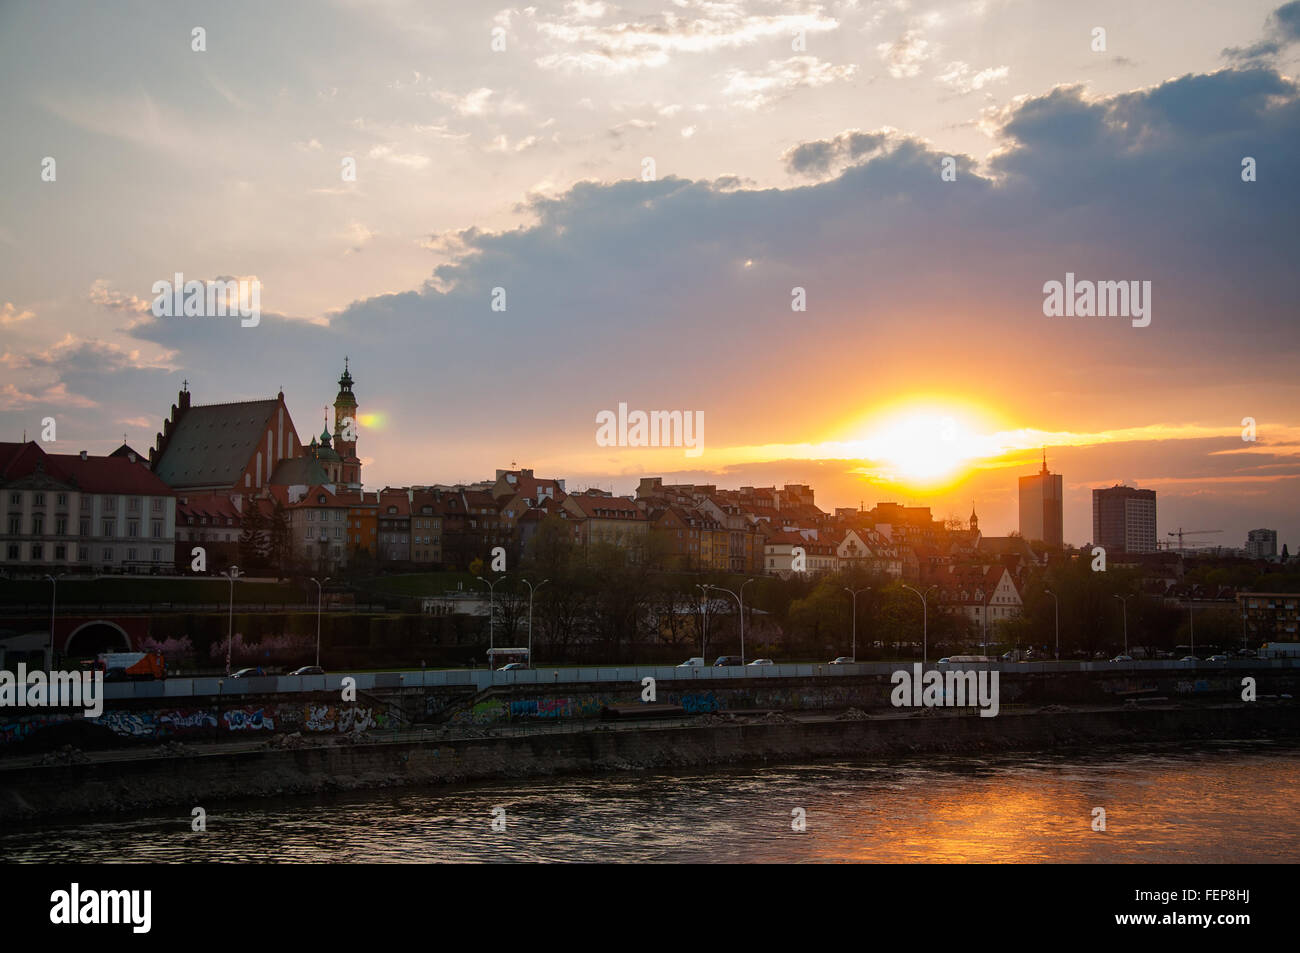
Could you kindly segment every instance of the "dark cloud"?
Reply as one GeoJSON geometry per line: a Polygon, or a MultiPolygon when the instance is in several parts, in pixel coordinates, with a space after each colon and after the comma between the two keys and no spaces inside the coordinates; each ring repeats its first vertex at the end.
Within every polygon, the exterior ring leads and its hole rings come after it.
{"type": "Polygon", "coordinates": [[[791,173],[812,176],[821,176],[829,173],[834,165],[844,162],[855,162],[867,155],[883,148],[888,140],[888,135],[884,133],[866,133],[856,130],[850,130],[833,138],[802,143],[787,152],[785,158],[787,170],[791,173]]]}
{"type": "Polygon", "coordinates": [[[1300,40],[1300,0],[1293,0],[1272,12],[1266,20],[1263,38],[1250,46],[1225,48],[1221,54],[1232,60],[1242,62],[1269,60],[1275,57],[1292,44],[1300,40]]]}

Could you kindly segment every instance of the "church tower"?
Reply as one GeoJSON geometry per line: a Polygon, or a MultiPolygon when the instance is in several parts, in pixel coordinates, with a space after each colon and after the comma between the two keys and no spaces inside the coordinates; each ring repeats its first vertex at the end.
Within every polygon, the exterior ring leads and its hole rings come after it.
{"type": "Polygon", "coordinates": [[[350,374],[347,357],[345,357],[345,368],[338,382],[339,390],[334,403],[335,420],[334,424],[333,449],[341,461],[340,484],[347,487],[359,489],[361,485],[360,472],[361,465],[356,453],[356,448],[359,425],[356,400],[353,390],[353,380],[350,374]]]}

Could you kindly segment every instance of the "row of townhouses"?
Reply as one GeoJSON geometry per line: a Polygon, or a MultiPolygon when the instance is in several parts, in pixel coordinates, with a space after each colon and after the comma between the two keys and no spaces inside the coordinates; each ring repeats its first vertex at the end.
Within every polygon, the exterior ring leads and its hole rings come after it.
{"type": "Polygon", "coordinates": [[[633,496],[619,496],[597,489],[568,492],[564,479],[538,479],[530,469],[497,470],[494,479],[466,485],[421,485],[364,490],[357,451],[358,405],[346,361],[334,403],[334,425],[303,445],[280,393],[270,400],[194,405],[186,382],[147,455],[124,444],[106,457],[47,453],[38,442],[0,443],[0,491],[8,505],[0,566],[9,573],[157,573],[189,570],[195,548],[202,548],[208,572],[249,559],[250,539],[266,571],[305,570],[326,574],[344,571],[362,561],[375,568],[467,568],[475,559],[488,563],[499,546],[515,566],[548,519],[582,552],[608,545],[671,569],[781,576],[834,572],[854,567],[937,589],[937,598],[979,620],[1009,617],[1020,610],[1019,585],[1036,555],[1021,538],[983,538],[974,512],[964,526],[935,520],[929,509],[882,502],[871,509],[821,510],[810,486],[720,488],[714,485],[666,484],[658,477],[643,478],[633,496]]]}

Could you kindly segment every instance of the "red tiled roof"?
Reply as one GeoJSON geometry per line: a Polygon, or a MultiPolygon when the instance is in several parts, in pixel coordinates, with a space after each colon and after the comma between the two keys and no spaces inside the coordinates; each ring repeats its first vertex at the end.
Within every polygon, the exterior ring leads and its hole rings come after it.
{"type": "Polygon", "coordinates": [[[130,462],[126,457],[109,457],[87,456],[84,460],[77,454],[47,454],[34,440],[27,443],[0,443],[0,482],[12,481],[32,475],[40,466],[49,478],[85,492],[134,495],[174,496],[172,489],[144,465],[130,462]]]}

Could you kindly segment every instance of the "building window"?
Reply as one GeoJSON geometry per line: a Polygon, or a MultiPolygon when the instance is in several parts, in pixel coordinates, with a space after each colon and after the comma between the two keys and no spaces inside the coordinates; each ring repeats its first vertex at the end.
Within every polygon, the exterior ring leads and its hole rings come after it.
{"type": "Polygon", "coordinates": [[[307,515],[307,519],[310,523],[315,521],[315,512],[311,510],[308,510],[307,515]]]}
{"type": "Polygon", "coordinates": [[[161,550],[156,548],[151,550],[151,554],[152,561],[157,562],[162,561],[161,550]]]}
{"type": "Polygon", "coordinates": [[[103,531],[101,535],[110,538],[115,535],[114,521],[110,520],[104,520],[102,527],[103,531]]]}
{"type": "Polygon", "coordinates": [[[37,506],[43,506],[45,502],[44,495],[43,493],[35,493],[34,495],[33,504],[37,506]]]}
{"type": "Polygon", "coordinates": [[[32,535],[43,535],[43,519],[39,514],[32,517],[32,535]]]}
{"type": "Polygon", "coordinates": [[[93,503],[92,497],[84,494],[81,498],[81,503],[80,507],[82,511],[88,511],[92,509],[93,503]]]}
{"type": "Polygon", "coordinates": [[[127,552],[127,558],[128,562],[135,562],[137,559],[137,550],[133,548],[129,548],[127,552]]]}
{"type": "Polygon", "coordinates": [[[137,538],[139,534],[139,522],[131,519],[128,523],[128,536],[132,538],[137,538]]]}
{"type": "Polygon", "coordinates": [[[103,507],[105,511],[116,511],[116,498],[112,496],[103,496],[103,507]]]}
{"type": "Polygon", "coordinates": [[[67,519],[62,517],[56,519],[56,535],[63,536],[67,534],[67,519]]]}
{"type": "Polygon", "coordinates": [[[162,538],[163,523],[159,521],[154,521],[152,524],[152,536],[155,538],[162,538]]]}
{"type": "Polygon", "coordinates": [[[58,506],[67,506],[67,494],[57,494],[56,501],[58,506]]]}
{"type": "Polygon", "coordinates": [[[140,499],[137,497],[130,497],[128,500],[128,510],[132,512],[138,512],[140,508],[140,499]]]}
{"type": "Polygon", "coordinates": [[[55,546],[55,560],[66,560],[66,547],[62,545],[55,546]]]}
{"type": "Polygon", "coordinates": [[[41,544],[33,544],[31,547],[31,559],[38,561],[43,558],[43,548],[41,544]]]}
{"type": "Polygon", "coordinates": [[[79,523],[79,535],[84,537],[91,536],[91,521],[88,519],[81,519],[79,523]]]}
{"type": "Polygon", "coordinates": [[[9,523],[9,534],[12,536],[16,536],[21,535],[21,517],[11,517],[9,523]]]}
{"type": "Polygon", "coordinates": [[[82,546],[78,548],[78,561],[89,561],[89,547],[82,546]]]}
{"type": "Polygon", "coordinates": [[[9,544],[7,550],[8,554],[7,558],[11,560],[19,560],[19,546],[16,544],[9,544]]]}
{"type": "Polygon", "coordinates": [[[21,505],[22,501],[21,493],[11,493],[10,498],[10,504],[16,506],[21,505]]]}
{"type": "Polygon", "coordinates": [[[153,498],[151,502],[152,504],[152,510],[155,512],[163,512],[163,502],[162,498],[153,498]]]}

